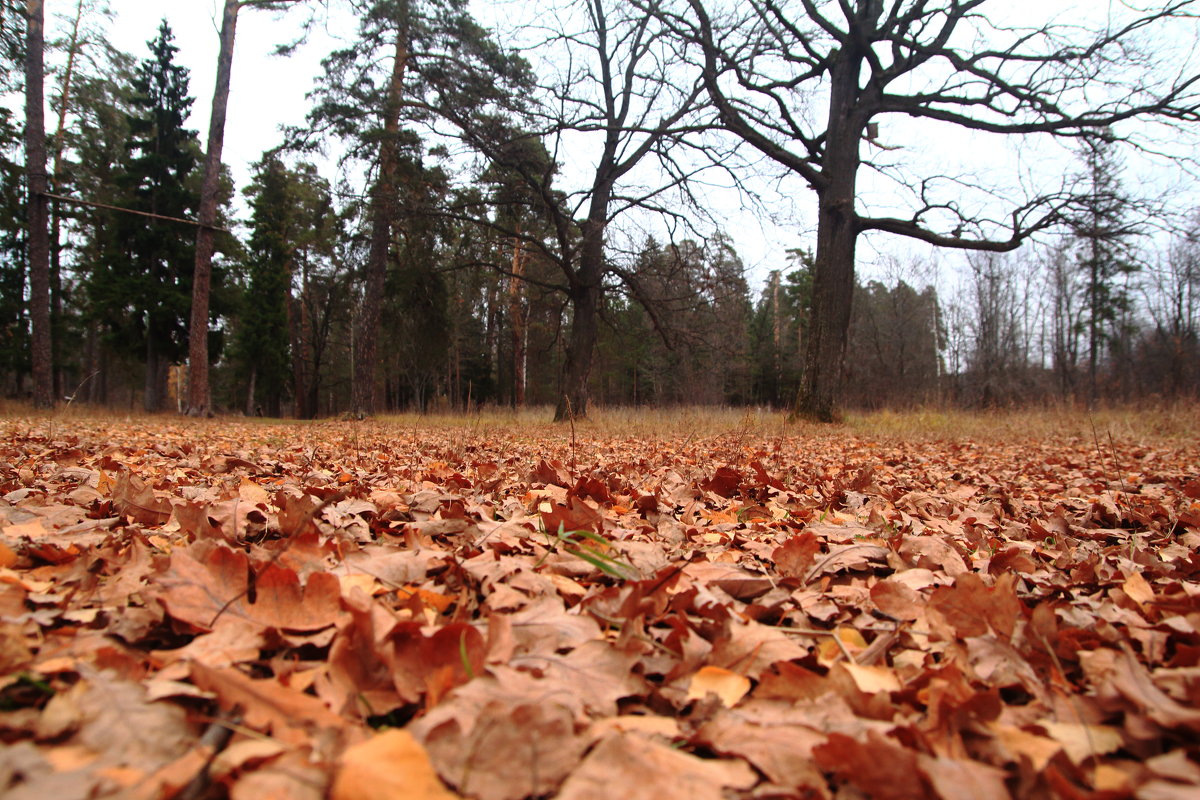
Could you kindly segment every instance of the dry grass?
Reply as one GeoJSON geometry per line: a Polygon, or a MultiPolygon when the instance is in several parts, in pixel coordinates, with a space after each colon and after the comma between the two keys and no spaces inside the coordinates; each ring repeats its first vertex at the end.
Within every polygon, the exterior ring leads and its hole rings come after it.
{"type": "Polygon", "coordinates": [[[1097,438],[1103,441],[1110,437],[1121,442],[1200,441],[1200,406],[1192,403],[1157,407],[1114,407],[1095,410],[1066,406],[1044,408],[974,411],[935,409],[919,409],[901,412],[887,411],[849,414],[845,425],[859,435],[897,439],[969,439],[977,441],[1016,441],[1024,439],[1069,438],[1090,441],[1097,438]]]}
{"type": "MultiPolygon", "coordinates": [[[[1178,444],[1200,440],[1200,405],[1191,402],[1153,407],[1115,407],[1092,411],[1069,406],[981,411],[929,408],[899,411],[849,412],[840,424],[789,423],[785,413],[759,409],[709,407],[643,408],[618,407],[594,408],[589,418],[575,423],[574,434],[580,438],[626,438],[646,440],[688,438],[700,439],[731,435],[752,438],[804,435],[827,436],[841,433],[882,440],[939,440],[1014,441],[1052,437],[1107,440],[1109,436],[1124,443],[1166,441],[1178,444]]],[[[515,411],[505,408],[489,408],[468,414],[386,414],[364,423],[340,422],[344,425],[360,424],[449,430],[470,436],[486,436],[489,431],[504,431],[520,435],[569,438],[572,434],[570,425],[552,423],[553,408],[536,407],[515,411]]],[[[170,412],[156,415],[80,405],[61,406],[52,412],[36,412],[26,403],[0,400],[0,418],[25,421],[62,419],[180,423],[186,420],[170,412]]],[[[328,424],[337,420],[306,421],[232,417],[213,420],[214,425],[224,420],[250,426],[307,426],[328,424]]]]}

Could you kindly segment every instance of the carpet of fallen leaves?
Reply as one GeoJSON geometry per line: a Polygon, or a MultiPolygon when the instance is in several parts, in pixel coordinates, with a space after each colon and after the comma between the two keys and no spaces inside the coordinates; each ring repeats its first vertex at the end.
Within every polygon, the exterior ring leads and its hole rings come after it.
{"type": "Polygon", "coordinates": [[[873,441],[838,430],[818,434],[627,437],[545,429],[418,428],[367,421],[277,425],[213,421],[42,419],[0,421],[0,792],[7,800],[112,796],[136,798],[652,798],[1197,798],[1200,794],[1200,450],[1194,441],[1154,444],[1061,438],[1013,442],[873,441]]]}

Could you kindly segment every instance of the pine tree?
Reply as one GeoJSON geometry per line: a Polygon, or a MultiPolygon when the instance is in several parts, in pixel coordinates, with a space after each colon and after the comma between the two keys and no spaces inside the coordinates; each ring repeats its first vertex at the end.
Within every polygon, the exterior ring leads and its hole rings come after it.
{"type": "Polygon", "coordinates": [[[1086,334],[1088,352],[1087,373],[1088,403],[1095,404],[1099,395],[1098,374],[1105,348],[1116,346],[1123,338],[1119,330],[1122,314],[1130,307],[1131,299],[1124,279],[1140,269],[1132,255],[1131,240],[1140,230],[1129,217],[1130,199],[1121,186],[1118,164],[1112,135],[1107,132],[1084,139],[1081,156],[1086,165],[1082,179],[1084,187],[1071,223],[1072,235],[1078,243],[1075,268],[1082,277],[1083,307],[1084,318],[1077,321],[1086,334]]]}
{"type": "MultiPolygon", "coordinates": [[[[100,235],[101,252],[87,286],[94,311],[103,318],[115,344],[143,354],[145,367],[144,398],[145,410],[159,410],[164,402],[168,367],[186,354],[194,239],[180,223],[111,211],[100,235]]],[[[194,99],[188,95],[188,70],[173,63],[177,48],[165,19],[155,40],[148,42],[152,55],[140,63],[134,77],[131,110],[127,118],[129,132],[121,168],[114,177],[116,205],[154,215],[183,218],[193,214],[198,204],[198,185],[194,174],[200,150],[196,133],[183,126],[194,99]]]]}
{"type": "Polygon", "coordinates": [[[267,156],[258,164],[253,183],[246,191],[252,212],[248,268],[248,284],[243,301],[243,310],[235,339],[235,352],[247,377],[247,411],[260,410],[270,416],[279,416],[290,375],[288,302],[295,244],[299,236],[296,202],[293,186],[295,178],[277,157],[267,156]]]}
{"type": "Polygon", "coordinates": [[[320,134],[334,135],[350,143],[349,156],[369,161],[374,166],[369,213],[369,250],[363,274],[363,300],[355,333],[353,404],[358,412],[373,412],[376,399],[376,360],[388,266],[400,225],[400,208],[397,202],[405,175],[419,175],[422,147],[418,136],[404,125],[427,117],[431,106],[447,102],[483,107],[504,93],[504,88],[524,75],[524,61],[502,51],[468,13],[466,0],[355,0],[361,18],[357,39],[351,46],[331,54],[324,62],[326,72],[315,93],[319,103],[310,116],[310,127],[320,134]]]}
{"type": "Polygon", "coordinates": [[[0,389],[6,394],[15,394],[29,372],[30,362],[28,317],[25,300],[25,194],[23,165],[16,160],[20,147],[21,133],[8,110],[0,107],[0,381],[0,389]]]}

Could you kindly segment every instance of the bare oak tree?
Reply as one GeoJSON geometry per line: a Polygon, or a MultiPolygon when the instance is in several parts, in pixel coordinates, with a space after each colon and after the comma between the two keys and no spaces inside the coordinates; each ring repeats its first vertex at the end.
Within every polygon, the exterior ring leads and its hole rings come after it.
{"type": "Polygon", "coordinates": [[[532,53],[548,54],[534,66],[538,86],[516,124],[462,113],[451,103],[441,103],[438,113],[457,127],[460,136],[499,167],[519,177],[539,199],[537,213],[547,216],[554,234],[544,239],[529,231],[493,223],[505,235],[556,264],[563,282],[547,288],[565,292],[572,315],[555,418],[559,421],[587,416],[591,373],[604,292],[611,284],[622,283],[652,314],[656,313],[633,272],[615,261],[610,246],[615,221],[633,212],[679,219],[671,193],[687,191],[688,181],[712,162],[695,137],[713,125],[698,77],[680,70],[680,46],[654,11],[616,0],[569,0],[539,11],[538,21],[524,29],[532,53]],[[543,142],[550,153],[550,160],[528,159],[520,143],[543,142]]]}
{"type": "Polygon", "coordinates": [[[1010,251],[1038,231],[1061,222],[1074,200],[1070,187],[1054,180],[1017,199],[995,197],[990,207],[1005,206],[1002,213],[975,210],[939,189],[932,175],[910,180],[912,206],[902,213],[874,216],[863,210],[858,186],[862,166],[881,168],[879,118],[910,117],[971,131],[1019,137],[1082,137],[1138,119],[1187,124],[1197,120],[1197,76],[1189,63],[1158,70],[1155,55],[1137,50],[1153,36],[1196,16],[1195,0],[1131,4],[1081,4],[1070,19],[1021,26],[1003,24],[1001,14],[1013,15],[1008,3],[985,0],[749,0],[719,5],[720,0],[678,0],[657,10],[677,34],[697,48],[704,85],[719,110],[723,125],[769,158],[801,177],[816,194],[818,210],[813,312],[803,379],[794,414],[821,420],[833,419],[844,357],[853,294],[856,244],[860,234],[880,230],[942,247],[989,251],[1010,251]]]}

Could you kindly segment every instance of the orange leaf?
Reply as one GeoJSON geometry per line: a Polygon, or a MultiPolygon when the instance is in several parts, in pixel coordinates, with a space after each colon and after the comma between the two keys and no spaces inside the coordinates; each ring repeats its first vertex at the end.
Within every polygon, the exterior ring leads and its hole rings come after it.
{"type": "Polygon", "coordinates": [[[349,748],[343,753],[330,795],[331,800],[392,800],[399,797],[408,800],[452,800],[459,797],[444,786],[433,767],[424,748],[405,730],[391,729],[349,748]]]}

